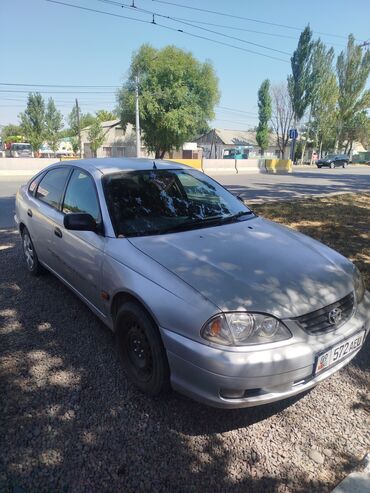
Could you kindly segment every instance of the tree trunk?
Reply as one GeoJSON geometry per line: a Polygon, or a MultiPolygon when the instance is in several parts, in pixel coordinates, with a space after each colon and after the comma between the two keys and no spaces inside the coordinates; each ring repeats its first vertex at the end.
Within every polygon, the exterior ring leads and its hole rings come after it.
{"type": "Polygon", "coordinates": [[[352,158],[351,153],[352,155],[353,141],[352,142],[351,140],[350,145],[348,152],[349,157],[352,158]]]}
{"type": "Polygon", "coordinates": [[[160,149],[156,149],[155,154],[155,159],[161,159],[161,151],[160,149]]]}
{"type": "Polygon", "coordinates": [[[165,153],[167,151],[163,150],[160,152],[160,156],[159,159],[164,159],[165,153]]]}
{"type": "Polygon", "coordinates": [[[310,109],[308,121],[306,134],[306,138],[302,147],[302,151],[301,156],[300,163],[302,166],[303,162],[304,156],[308,139],[310,133],[311,119],[311,106],[310,109]]]}
{"type": "Polygon", "coordinates": [[[323,144],[321,139],[319,149],[319,154],[318,156],[320,160],[322,156],[322,146],[323,144]]]}

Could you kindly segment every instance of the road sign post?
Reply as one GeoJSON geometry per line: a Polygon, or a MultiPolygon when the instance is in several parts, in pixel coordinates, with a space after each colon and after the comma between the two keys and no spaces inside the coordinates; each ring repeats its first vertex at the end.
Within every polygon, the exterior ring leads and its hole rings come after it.
{"type": "Polygon", "coordinates": [[[290,158],[294,163],[295,152],[296,142],[297,136],[298,138],[298,133],[297,129],[294,128],[289,130],[289,137],[292,141],[290,157],[290,158]]]}

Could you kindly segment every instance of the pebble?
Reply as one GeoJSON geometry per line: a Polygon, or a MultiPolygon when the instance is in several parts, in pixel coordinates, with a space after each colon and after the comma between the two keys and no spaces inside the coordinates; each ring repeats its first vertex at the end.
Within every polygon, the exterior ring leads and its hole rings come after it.
{"type": "Polygon", "coordinates": [[[308,454],[309,457],[315,462],[320,465],[324,463],[324,458],[317,450],[311,449],[308,454]]]}
{"type": "Polygon", "coordinates": [[[330,449],[325,449],[324,448],[323,453],[326,457],[331,457],[333,455],[333,451],[330,449]]]}

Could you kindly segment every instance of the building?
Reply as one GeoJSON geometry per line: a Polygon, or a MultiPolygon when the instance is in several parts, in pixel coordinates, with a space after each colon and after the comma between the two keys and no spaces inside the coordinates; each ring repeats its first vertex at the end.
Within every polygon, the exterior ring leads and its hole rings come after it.
{"type": "MultiPolygon", "coordinates": [[[[107,121],[102,123],[104,134],[104,141],[101,147],[97,151],[97,157],[136,157],[136,135],[134,127],[130,124],[128,124],[126,130],[123,129],[120,120],[116,118],[116,120],[107,121]]],[[[86,158],[94,157],[93,156],[88,138],[89,126],[81,130],[82,154],[86,158]]],[[[141,146],[141,156],[149,157],[144,146],[141,146]]]]}
{"type": "MultiPolygon", "coordinates": [[[[203,157],[208,158],[222,159],[232,149],[239,149],[244,157],[248,158],[260,157],[260,149],[256,140],[256,132],[250,131],[219,129],[214,128],[194,141],[203,149],[203,157]]],[[[280,151],[274,134],[270,134],[269,148],[264,152],[264,157],[271,158],[280,157],[280,151]]],[[[288,144],[284,157],[288,157],[290,152],[290,147],[288,144]]]]}

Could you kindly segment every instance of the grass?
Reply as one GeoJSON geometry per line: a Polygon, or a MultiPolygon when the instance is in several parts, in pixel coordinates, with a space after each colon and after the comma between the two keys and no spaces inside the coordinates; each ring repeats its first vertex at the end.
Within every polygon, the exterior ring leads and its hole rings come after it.
{"type": "Polygon", "coordinates": [[[366,288],[370,290],[370,194],[348,194],[301,200],[287,201],[253,205],[253,209],[257,214],[297,230],[322,242],[341,253],[355,263],[362,273],[365,281],[366,288]]]}

